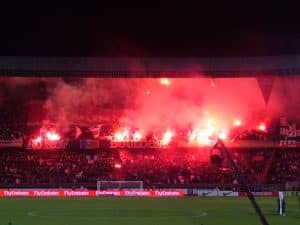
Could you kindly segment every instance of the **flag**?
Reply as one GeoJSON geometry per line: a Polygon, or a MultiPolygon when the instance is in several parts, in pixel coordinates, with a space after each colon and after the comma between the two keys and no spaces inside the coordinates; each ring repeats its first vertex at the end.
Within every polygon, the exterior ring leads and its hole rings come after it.
{"type": "Polygon", "coordinates": [[[80,142],[80,148],[83,149],[98,149],[99,147],[99,140],[85,139],[81,139],[80,142]]]}
{"type": "Polygon", "coordinates": [[[75,130],[75,136],[77,140],[78,138],[82,133],[81,129],[78,127],[76,127],[75,130]]]}
{"type": "Polygon", "coordinates": [[[275,78],[274,76],[261,76],[263,77],[258,77],[256,78],[261,91],[264,98],[266,104],[268,104],[269,99],[272,91],[275,78]]]}
{"type": "Polygon", "coordinates": [[[95,139],[99,138],[100,134],[100,126],[96,126],[98,127],[93,127],[89,129],[95,139]]]}

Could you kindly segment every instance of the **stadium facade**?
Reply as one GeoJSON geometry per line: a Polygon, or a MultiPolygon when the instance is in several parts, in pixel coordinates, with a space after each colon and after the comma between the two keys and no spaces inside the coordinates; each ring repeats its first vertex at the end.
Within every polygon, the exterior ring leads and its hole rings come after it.
{"type": "Polygon", "coordinates": [[[249,57],[229,58],[95,58],[89,57],[81,58],[63,57],[59,58],[53,57],[44,57],[0,56],[0,74],[3,76],[29,76],[33,77],[42,76],[54,77],[58,76],[62,77],[66,76],[85,77],[178,77],[195,77],[199,76],[218,77],[255,77],[263,75],[277,75],[281,76],[292,75],[296,75],[300,74],[300,55],[285,55],[283,56],[249,57]]]}

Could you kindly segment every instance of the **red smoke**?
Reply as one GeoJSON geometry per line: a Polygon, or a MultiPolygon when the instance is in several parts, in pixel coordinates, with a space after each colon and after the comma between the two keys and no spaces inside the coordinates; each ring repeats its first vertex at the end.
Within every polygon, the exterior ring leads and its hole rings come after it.
{"type": "Polygon", "coordinates": [[[255,78],[221,79],[214,79],[215,85],[212,89],[210,84],[211,80],[204,78],[195,78],[185,79],[181,79],[169,79],[171,84],[170,86],[159,85],[161,81],[156,79],[150,79],[140,83],[139,90],[135,97],[133,106],[124,111],[122,118],[122,122],[129,126],[136,126],[147,132],[160,129],[164,130],[168,128],[175,129],[179,127],[183,127],[191,129],[191,131],[196,130],[203,132],[210,129],[210,133],[222,133],[222,137],[227,136],[225,135],[232,126],[232,121],[237,117],[246,120],[255,112],[265,112],[265,105],[255,78]],[[152,94],[146,95],[144,90],[149,90],[152,94]]]}
{"type": "Polygon", "coordinates": [[[156,79],[151,78],[147,79],[127,79],[123,78],[117,79],[101,79],[89,78],[81,81],[76,85],[68,84],[62,81],[57,83],[56,87],[50,90],[50,96],[44,107],[48,110],[48,118],[53,121],[57,121],[62,129],[72,124],[79,124],[92,125],[121,120],[113,139],[120,141],[128,139],[135,140],[144,138],[146,134],[152,132],[160,136],[163,142],[169,143],[179,127],[190,131],[189,140],[206,143],[213,136],[225,139],[232,126],[232,121],[236,118],[247,120],[256,113],[266,112],[266,107],[257,82],[255,78],[244,78],[214,79],[214,87],[211,86],[211,79],[205,78],[180,78],[172,79],[168,78],[156,79]],[[140,130],[138,134],[132,130],[136,129],[140,130]],[[166,131],[168,137],[163,136],[166,131]]]}
{"type": "MultiPolygon", "coordinates": [[[[252,128],[258,130],[267,131],[270,123],[266,121],[266,117],[271,121],[282,116],[287,116],[289,120],[300,121],[300,104],[299,91],[300,77],[295,76],[276,77],[268,103],[266,104],[256,78],[165,78],[149,78],[145,79],[137,78],[100,78],[72,79],[72,82],[67,82],[61,78],[9,78],[3,80],[1,84],[7,87],[7,92],[14,96],[25,95],[29,93],[18,93],[19,90],[28,90],[36,100],[42,101],[31,86],[37,83],[44,83],[47,88],[48,98],[44,103],[45,113],[44,118],[58,124],[57,131],[62,135],[71,124],[92,126],[105,123],[113,123],[116,132],[128,129],[130,138],[137,140],[145,138],[148,133],[152,132],[161,139],[168,129],[173,132],[173,139],[179,135],[178,129],[183,127],[186,131],[185,135],[191,140],[202,140],[199,142],[208,142],[216,137],[226,138],[232,127],[252,128]],[[259,128],[260,123],[266,124],[264,129],[259,128]],[[29,88],[19,88],[24,86],[29,88]]],[[[2,98],[7,94],[0,90],[2,98]]],[[[77,131],[77,138],[81,131],[77,131]]],[[[43,141],[45,136],[40,136],[43,141]]],[[[32,109],[37,112],[40,109],[32,109]]]]}
{"type": "MultiPolygon", "coordinates": [[[[128,129],[130,138],[137,140],[144,139],[148,132],[153,132],[161,137],[169,128],[176,138],[178,128],[183,128],[188,131],[190,140],[209,141],[214,136],[226,138],[232,126],[256,127],[267,118],[272,118],[283,116],[291,116],[296,117],[299,113],[300,98],[298,96],[298,86],[300,78],[296,77],[280,78],[276,77],[268,105],[265,102],[256,78],[218,78],[214,79],[206,78],[150,78],[146,79],[134,78],[130,79],[120,78],[87,78],[71,84],[61,80],[51,80],[48,85],[48,91],[49,97],[44,106],[47,112],[46,119],[58,123],[60,133],[72,124],[83,125],[95,125],[105,123],[114,123],[116,133],[128,129]],[[137,129],[139,134],[134,134],[137,129]]],[[[23,81],[19,80],[18,86],[23,81]]],[[[47,79],[42,80],[47,83],[47,79]]]]}

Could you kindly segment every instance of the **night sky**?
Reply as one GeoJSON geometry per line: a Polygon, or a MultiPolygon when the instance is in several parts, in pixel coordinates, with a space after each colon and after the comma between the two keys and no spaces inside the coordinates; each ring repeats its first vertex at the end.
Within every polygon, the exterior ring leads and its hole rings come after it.
{"type": "Polygon", "coordinates": [[[274,5],[238,7],[227,5],[210,6],[194,5],[165,5],[160,7],[153,5],[146,8],[134,8],[120,7],[101,8],[95,5],[85,5],[73,3],[69,5],[58,5],[41,2],[37,5],[27,2],[22,5],[14,5],[7,8],[1,8],[0,24],[1,28],[0,47],[0,55],[63,56],[92,56],[115,57],[125,56],[136,57],[196,57],[241,56],[296,54],[300,52],[300,11],[298,5],[290,5],[282,4],[276,7],[274,5]]]}

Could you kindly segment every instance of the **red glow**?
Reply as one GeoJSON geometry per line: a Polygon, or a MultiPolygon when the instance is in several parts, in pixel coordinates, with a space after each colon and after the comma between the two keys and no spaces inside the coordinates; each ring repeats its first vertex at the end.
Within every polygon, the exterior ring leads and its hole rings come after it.
{"type": "Polygon", "coordinates": [[[122,130],[124,131],[117,131],[114,135],[115,142],[116,141],[124,141],[129,139],[129,131],[126,129],[122,130]]]}
{"type": "Polygon", "coordinates": [[[210,137],[213,135],[214,131],[210,128],[208,128],[200,129],[197,128],[193,130],[189,138],[189,141],[193,143],[196,142],[196,143],[201,145],[205,145],[209,144],[210,140],[210,137]]]}
{"type": "Polygon", "coordinates": [[[223,132],[222,132],[218,134],[218,136],[221,140],[225,140],[227,138],[227,134],[223,132]]]}
{"type": "Polygon", "coordinates": [[[205,111],[205,116],[206,118],[195,127],[194,128],[189,136],[189,140],[190,144],[195,145],[207,146],[213,144],[217,141],[218,138],[224,140],[227,138],[227,132],[224,132],[227,130],[225,126],[220,124],[221,119],[215,118],[210,118],[207,111],[205,111]]]}
{"type": "MultiPolygon", "coordinates": [[[[45,118],[57,119],[57,121],[43,122],[43,130],[33,137],[41,136],[37,142],[41,142],[43,147],[62,143],[54,141],[69,136],[67,125],[76,126],[76,138],[86,138],[86,126],[100,127],[104,125],[99,138],[93,133],[93,139],[109,139],[113,142],[126,142],[124,146],[147,146],[150,141],[160,146],[163,144],[167,146],[170,142],[174,145],[203,146],[211,146],[219,139],[228,140],[243,133],[243,128],[259,132],[269,132],[269,124],[265,117],[274,117],[273,108],[280,112],[277,101],[265,112],[265,101],[255,78],[191,78],[187,79],[179,78],[173,78],[162,72],[163,78],[105,79],[82,79],[76,86],[70,85],[66,82],[60,82],[54,90],[45,105],[45,118]],[[130,143],[141,141],[148,143],[130,143]],[[263,122],[266,126],[258,126],[263,122]],[[168,127],[171,131],[166,132],[168,127]],[[104,128],[108,125],[109,129],[104,128]],[[128,128],[127,132],[124,127],[128,128]]],[[[72,139],[75,134],[73,129],[71,133],[72,139]]],[[[119,143],[115,146],[123,146],[119,143]]]]}
{"type": "Polygon", "coordinates": [[[211,79],[211,84],[210,84],[212,88],[216,86],[215,81],[214,79],[211,79]]]}
{"type": "Polygon", "coordinates": [[[161,85],[168,86],[171,84],[170,80],[167,78],[161,78],[160,81],[161,85]]]}
{"type": "Polygon", "coordinates": [[[142,134],[140,132],[136,131],[133,135],[133,140],[136,141],[140,141],[142,138],[142,134]]]}
{"type": "Polygon", "coordinates": [[[41,136],[39,136],[35,139],[36,143],[41,143],[42,139],[41,136]]]}
{"type": "Polygon", "coordinates": [[[240,127],[242,123],[241,120],[237,119],[233,121],[233,126],[238,127],[239,125],[240,127]]]}
{"type": "Polygon", "coordinates": [[[163,134],[162,143],[162,145],[167,145],[171,142],[173,135],[174,135],[172,131],[168,130],[163,134]]]}
{"type": "Polygon", "coordinates": [[[266,131],[266,125],[262,123],[261,123],[258,128],[259,128],[260,131],[266,131]]]}
{"type": "Polygon", "coordinates": [[[115,163],[114,167],[118,169],[119,169],[123,166],[119,163],[115,163]]]}
{"type": "MultiPolygon", "coordinates": [[[[49,97],[48,101],[42,103],[46,110],[46,115],[58,115],[57,121],[52,121],[60,125],[57,127],[63,127],[67,124],[76,124],[80,125],[91,124],[96,124],[100,121],[110,122],[113,117],[113,123],[124,124],[130,128],[138,128],[142,130],[145,137],[150,133],[154,133],[162,139],[163,134],[159,133],[161,129],[170,127],[171,128],[190,129],[191,133],[198,128],[208,130],[208,133],[212,133],[211,130],[216,131],[216,137],[220,131],[225,131],[229,133],[229,129],[233,127],[233,119],[243,119],[242,126],[258,130],[259,122],[267,122],[259,115],[252,115],[252,109],[256,112],[262,112],[265,108],[265,102],[256,78],[206,78],[197,76],[197,78],[168,78],[168,75],[162,71],[163,78],[153,78],[113,79],[109,78],[105,79],[97,79],[93,78],[83,79],[76,86],[70,85],[66,82],[60,82],[49,97]],[[213,116],[217,126],[209,127],[205,128],[204,113],[207,110],[206,116],[210,117],[213,116]],[[111,103],[107,110],[99,106],[108,104],[106,103],[111,103]],[[215,85],[215,89],[210,87],[215,85]]],[[[268,112],[275,117],[275,111],[280,112],[281,106],[280,102],[270,102],[270,110],[268,107],[268,112]]],[[[139,139],[139,136],[133,137],[135,129],[129,136],[130,139],[139,139]]],[[[120,140],[124,139],[122,134],[116,134],[120,140]]],[[[174,130],[177,136],[180,134],[174,130]]],[[[120,125],[113,125],[114,128],[120,125]]],[[[79,133],[75,136],[79,138],[79,133]]],[[[114,137],[114,131],[111,137],[114,137]]],[[[278,90],[282,90],[278,86],[278,90]]],[[[189,139],[197,139],[192,137],[189,139]]]]}
{"type": "Polygon", "coordinates": [[[60,140],[60,137],[57,133],[48,131],[46,134],[47,139],[50,141],[56,141],[60,140]]]}

